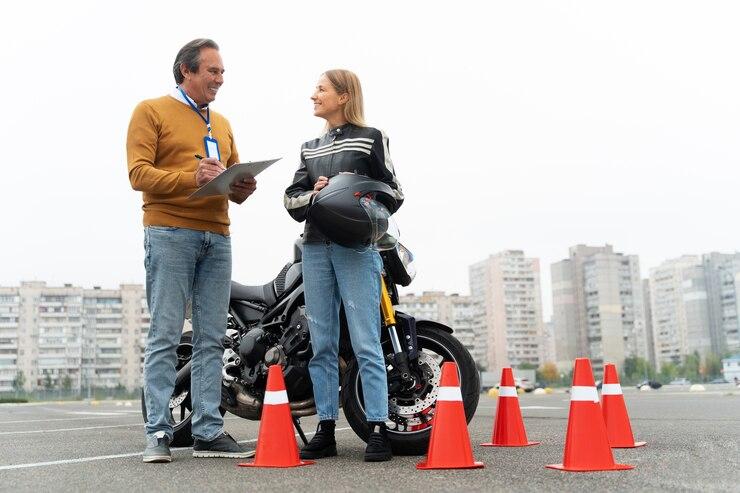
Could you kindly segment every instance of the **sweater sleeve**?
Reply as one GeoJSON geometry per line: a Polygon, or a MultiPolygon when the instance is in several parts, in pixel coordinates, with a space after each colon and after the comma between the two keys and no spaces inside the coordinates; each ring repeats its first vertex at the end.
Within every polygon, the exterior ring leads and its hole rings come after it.
{"type": "Polygon", "coordinates": [[[401,206],[404,200],[404,196],[401,185],[396,176],[393,163],[390,156],[389,149],[389,140],[386,134],[382,130],[377,130],[379,137],[374,139],[373,145],[371,151],[371,155],[374,165],[380,176],[381,181],[387,183],[394,191],[394,196],[397,201],[397,206],[396,211],[401,206]]]}
{"type": "Polygon", "coordinates": [[[296,221],[301,222],[306,219],[308,209],[310,205],[313,194],[313,184],[310,179],[303,154],[303,148],[301,151],[301,163],[299,168],[295,173],[293,180],[290,186],[286,189],[284,197],[284,205],[288,212],[296,221]]]}
{"type": "Polygon", "coordinates": [[[158,169],[155,162],[157,150],[160,125],[154,111],[148,103],[142,102],[135,108],[129,125],[127,137],[127,155],[129,180],[134,190],[164,195],[182,192],[189,189],[196,188],[195,172],[177,171],[177,172],[158,169]]]}

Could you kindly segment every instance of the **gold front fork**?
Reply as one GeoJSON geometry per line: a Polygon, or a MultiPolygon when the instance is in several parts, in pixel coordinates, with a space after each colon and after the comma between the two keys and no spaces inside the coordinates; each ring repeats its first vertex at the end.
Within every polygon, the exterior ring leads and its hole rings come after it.
{"type": "Polygon", "coordinates": [[[396,325],[395,311],[392,304],[390,296],[388,290],[386,286],[385,280],[381,275],[381,296],[380,300],[381,310],[383,317],[383,323],[385,327],[394,326],[396,325]]]}
{"type": "MultiPolygon", "coordinates": [[[[403,352],[403,350],[397,333],[395,311],[384,279],[381,275],[381,299],[380,301],[384,327],[388,330],[393,350],[396,355],[403,352]]],[[[409,371],[402,371],[402,378],[407,379],[409,375],[409,371]]]]}

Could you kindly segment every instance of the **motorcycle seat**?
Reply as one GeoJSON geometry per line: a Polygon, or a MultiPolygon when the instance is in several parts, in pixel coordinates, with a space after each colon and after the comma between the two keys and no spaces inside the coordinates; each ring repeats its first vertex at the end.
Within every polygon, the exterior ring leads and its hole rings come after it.
{"type": "Polygon", "coordinates": [[[272,281],[262,286],[248,286],[232,281],[230,297],[231,300],[240,300],[258,302],[270,306],[274,304],[277,299],[272,281]]]}

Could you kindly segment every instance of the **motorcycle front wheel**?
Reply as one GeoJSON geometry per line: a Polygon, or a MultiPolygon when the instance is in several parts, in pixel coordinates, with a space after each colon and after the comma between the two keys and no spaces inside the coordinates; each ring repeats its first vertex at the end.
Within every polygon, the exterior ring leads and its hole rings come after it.
{"type": "MultiPolygon", "coordinates": [[[[412,370],[417,376],[417,385],[412,389],[389,393],[389,410],[388,433],[394,455],[424,455],[427,451],[439,385],[442,363],[450,361],[457,364],[461,385],[461,391],[467,422],[471,420],[477,407],[480,389],[479,376],[473,359],[465,347],[451,334],[437,326],[422,321],[417,323],[416,329],[420,355],[417,366],[412,370]]],[[[344,374],[342,382],[341,400],[345,416],[353,430],[362,440],[367,441],[370,431],[367,425],[358,362],[353,358],[344,374]]],[[[384,353],[393,352],[389,347],[384,347],[384,353]]]]}

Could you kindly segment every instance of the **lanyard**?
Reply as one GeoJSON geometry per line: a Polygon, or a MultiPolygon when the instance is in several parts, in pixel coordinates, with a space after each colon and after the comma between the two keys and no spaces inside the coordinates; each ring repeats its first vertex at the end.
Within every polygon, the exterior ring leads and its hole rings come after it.
{"type": "Polygon", "coordinates": [[[198,107],[195,106],[191,100],[183,90],[179,86],[178,88],[189,105],[196,113],[205,123],[207,127],[208,131],[208,136],[212,138],[212,131],[210,121],[210,110],[207,106],[206,111],[206,117],[204,117],[198,107]]]}

